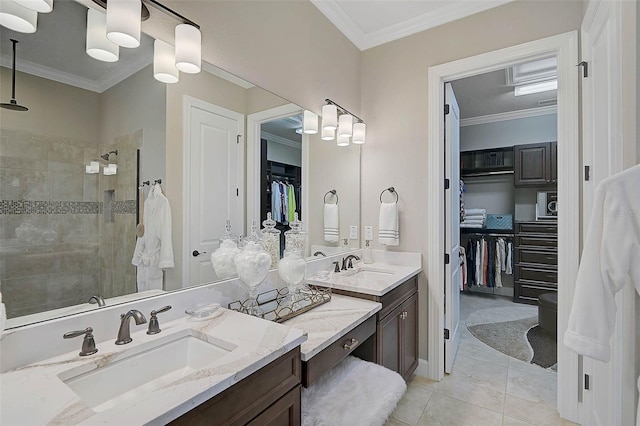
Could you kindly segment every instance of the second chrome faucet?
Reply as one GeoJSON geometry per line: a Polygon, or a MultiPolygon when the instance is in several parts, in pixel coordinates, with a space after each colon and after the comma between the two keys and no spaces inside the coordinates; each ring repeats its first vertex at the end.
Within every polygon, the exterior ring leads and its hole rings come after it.
{"type": "Polygon", "coordinates": [[[116,345],[123,345],[131,342],[133,340],[130,336],[130,321],[132,317],[133,317],[137,325],[145,324],[147,321],[144,315],[138,310],[132,309],[125,314],[121,314],[121,321],[118,333],[117,339],[115,342],[116,345]]]}

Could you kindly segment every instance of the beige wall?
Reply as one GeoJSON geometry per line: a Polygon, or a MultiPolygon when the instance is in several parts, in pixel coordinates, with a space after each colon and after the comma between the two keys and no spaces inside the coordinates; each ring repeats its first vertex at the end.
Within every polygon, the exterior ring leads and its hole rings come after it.
{"type": "MultiPolygon", "coordinates": [[[[400,196],[400,246],[394,250],[426,253],[427,232],[426,226],[429,209],[442,207],[427,205],[427,116],[427,81],[428,67],[561,33],[579,29],[582,18],[582,3],[573,1],[551,2],[517,1],[470,17],[367,50],[362,54],[362,114],[368,125],[367,143],[363,149],[362,170],[362,226],[374,225],[377,230],[380,191],[394,185],[400,196]]],[[[425,273],[420,275],[420,357],[427,359],[427,286],[425,273]]]]}

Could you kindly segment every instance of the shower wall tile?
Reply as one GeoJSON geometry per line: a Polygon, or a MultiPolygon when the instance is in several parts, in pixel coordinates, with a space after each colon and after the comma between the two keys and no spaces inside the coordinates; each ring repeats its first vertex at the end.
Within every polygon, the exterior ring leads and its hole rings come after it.
{"type": "Polygon", "coordinates": [[[47,157],[48,146],[34,139],[30,133],[22,131],[0,129],[0,167],[16,169],[46,171],[48,170],[47,157]]]}
{"type": "Polygon", "coordinates": [[[84,174],[64,172],[49,172],[49,190],[51,195],[51,199],[55,200],[76,201],[83,201],[84,174]]]}
{"type": "Polygon", "coordinates": [[[34,275],[34,270],[41,274],[45,274],[51,272],[53,258],[50,253],[46,248],[40,247],[33,249],[25,248],[17,248],[8,253],[3,251],[0,257],[5,258],[5,266],[4,270],[0,271],[0,278],[4,280],[10,278],[22,278],[34,275]]]}
{"type": "Polygon", "coordinates": [[[6,308],[8,319],[41,311],[47,306],[47,292],[48,274],[42,275],[35,275],[19,278],[2,280],[2,286],[3,302],[6,308]]]}
{"type": "Polygon", "coordinates": [[[19,200],[46,201],[50,200],[50,194],[48,182],[47,183],[48,176],[47,172],[34,170],[30,170],[6,168],[0,168],[0,192],[2,200],[19,200]]]}

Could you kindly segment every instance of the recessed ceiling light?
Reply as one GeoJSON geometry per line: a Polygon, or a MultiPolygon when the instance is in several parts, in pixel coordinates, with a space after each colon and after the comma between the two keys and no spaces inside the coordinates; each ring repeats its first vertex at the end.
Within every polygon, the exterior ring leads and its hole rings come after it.
{"type": "Polygon", "coordinates": [[[557,79],[552,80],[534,83],[516,86],[514,89],[514,95],[517,96],[527,95],[537,93],[548,91],[557,90],[557,79]]]}

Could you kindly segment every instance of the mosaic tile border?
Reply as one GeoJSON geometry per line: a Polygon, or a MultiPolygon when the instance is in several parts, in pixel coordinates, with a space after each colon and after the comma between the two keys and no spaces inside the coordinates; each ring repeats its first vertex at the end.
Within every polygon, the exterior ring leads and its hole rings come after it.
{"type": "MultiPolygon", "coordinates": [[[[103,203],[95,202],[63,201],[38,201],[16,200],[0,200],[0,214],[7,215],[34,214],[101,214],[103,211],[103,203]]],[[[126,200],[124,201],[114,201],[111,206],[111,212],[115,214],[136,214],[136,200],[126,200]]]]}

